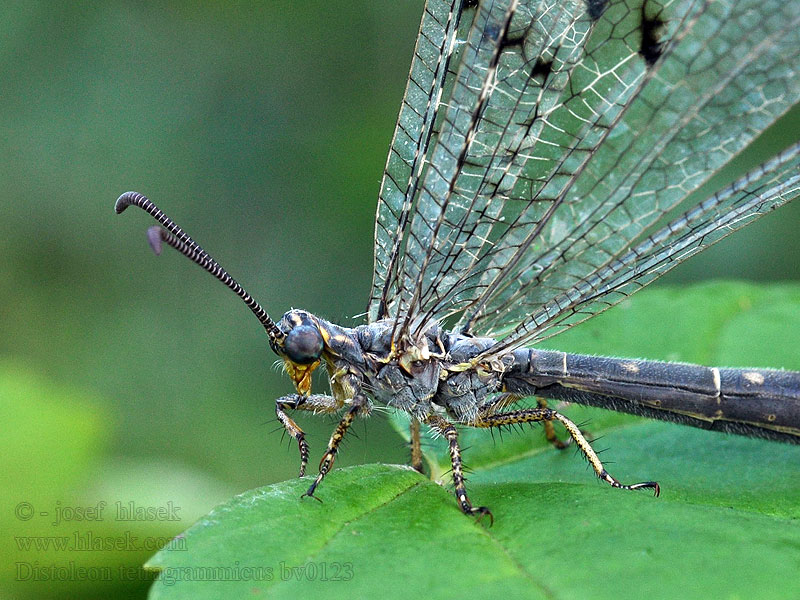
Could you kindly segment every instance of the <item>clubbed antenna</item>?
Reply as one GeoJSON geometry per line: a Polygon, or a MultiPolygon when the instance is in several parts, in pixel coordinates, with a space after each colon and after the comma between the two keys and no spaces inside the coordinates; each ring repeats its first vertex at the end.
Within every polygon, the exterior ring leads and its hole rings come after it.
{"type": "Polygon", "coordinates": [[[149,228],[147,233],[149,242],[153,250],[157,255],[161,253],[162,242],[174,248],[204,269],[232,290],[236,295],[240,297],[262,324],[273,343],[281,342],[285,336],[255,299],[208,254],[165,214],[145,196],[136,192],[126,192],[119,197],[115,204],[115,210],[117,214],[122,213],[128,206],[133,205],[137,206],[149,214],[164,227],[154,226],[149,228]]]}

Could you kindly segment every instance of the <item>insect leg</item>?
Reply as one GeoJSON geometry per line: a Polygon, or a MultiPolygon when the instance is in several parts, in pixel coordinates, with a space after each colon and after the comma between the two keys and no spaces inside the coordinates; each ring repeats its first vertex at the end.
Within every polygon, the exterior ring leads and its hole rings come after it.
{"type": "Polygon", "coordinates": [[[292,438],[298,442],[301,461],[299,477],[304,477],[309,455],[309,446],[305,439],[305,434],[292,418],[286,414],[286,410],[302,410],[328,414],[338,411],[344,405],[331,396],[319,395],[302,396],[298,394],[292,394],[276,399],[276,414],[278,419],[292,438]]]}
{"type": "MultiPolygon", "coordinates": [[[[552,421],[547,421],[543,421],[545,437],[548,442],[557,449],[561,450],[567,448],[573,438],[571,437],[565,441],[560,439],[557,435],[552,421]]],[[[536,398],[538,407],[544,409],[548,408],[547,399],[538,397],[536,398]]]]}
{"type": "Polygon", "coordinates": [[[575,423],[559,413],[549,408],[540,407],[495,414],[483,414],[479,413],[478,417],[472,425],[478,427],[495,427],[532,422],[549,422],[558,421],[562,423],[599,478],[616,488],[631,490],[648,488],[653,489],[656,496],[660,494],[660,488],[657,482],[645,482],[627,485],[621,483],[608,473],[596,453],[575,423]]]}
{"type": "Polygon", "coordinates": [[[349,407],[337,426],[329,441],[328,446],[320,462],[319,473],[309,488],[302,496],[314,497],[316,499],[320,500],[314,496],[314,491],[332,467],[340,444],[352,422],[359,413],[364,414],[369,412],[370,408],[369,402],[364,394],[359,392],[353,398],[349,407]]]}
{"type": "MultiPolygon", "coordinates": [[[[482,405],[479,409],[479,416],[485,417],[491,415],[496,414],[499,409],[505,408],[526,396],[509,392],[494,395],[487,403],[482,405]]],[[[544,430],[546,439],[557,449],[563,449],[569,446],[571,438],[566,441],[560,440],[557,436],[552,421],[543,421],[544,430]]],[[[541,408],[547,408],[547,400],[543,398],[537,398],[537,405],[541,408]]]]}
{"type": "Polygon", "coordinates": [[[493,516],[487,507],[473,507],[467,496],[463,471],[460,448],[457,439],[458,434],[454,425],[437,415],[430,415],[424,422],[440,433],[448,440],[452,466],[452,472],[456,498],[462,511],[468,515],[478,515],[478,519],[484,515],[488,515],[490,519],[490,524],[493,523],[493,516]]]}
{"type": "Polygon", "coordinates": [[[420,434],[420,424],[418,419],[412,416],[410,423],[411,464],[412,468],[421,473],[423,472],[423,458],[421,449],[420,434]]]}

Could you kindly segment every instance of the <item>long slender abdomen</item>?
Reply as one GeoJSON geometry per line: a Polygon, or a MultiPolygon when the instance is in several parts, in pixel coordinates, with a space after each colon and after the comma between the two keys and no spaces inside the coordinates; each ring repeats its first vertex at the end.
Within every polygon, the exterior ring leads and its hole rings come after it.
{"type": "Polygon", "coordinates": [[[759,369],[739,369],[707,367],[681,363],[599,357],[540,350],[522,349],[514,352],[514,365],[504,374],[503,383],[506,391],[569,401],[703,428],[800,444],[800,372],[759,369]]]}

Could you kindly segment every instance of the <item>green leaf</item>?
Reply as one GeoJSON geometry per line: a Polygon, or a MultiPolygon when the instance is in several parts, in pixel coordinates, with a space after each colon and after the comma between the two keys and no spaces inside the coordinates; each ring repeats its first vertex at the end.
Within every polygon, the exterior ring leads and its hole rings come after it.
{"type": "MultiPolygon", "coordinates": [[[[723,435],[581,407],[570,407],[565,411],[602,439],[595,444],[612,473],[626,483],[656,478],[662,485],[661,497],[615,490],[599,482],[572,449],[561,453],[548,447],[537,430],[492,437],[487,431],[461,430],[465,461],[472,469],[467,487],[474,503],[491,507],[495,524],[462,516],[449,490],[405,467],[371,465],[332,471],[318,491],[323,503],[299,498],[311,479],[290,481],[247,492],[218,507],[147,564],[161,573],[151,590],[151,598],[307,597],[456,598],[618,598],[665,597],[698,598],[800,597],[800,446],[723,435]]],[[[553,340],[550,347],[576,352],[615,354],[723,365],[800,368],[796,339],[800,338],[800,286],[783,285],[764,288],[738,283],[711,283],[690,288],[650,290],[553,340]]],[[[438,445],[429,443],[427,459],[439,476],[449,466],[438,445]]]]}
{"type": "MultiPolygon", "coordinates": [[[[27,577],[33,571],[29,567],[46,566],[54,562],[68,565],[70,560],[79,566],[94,565],[95,556],[88,552],[48,552],[37,547],[35,541],[47,536],[72,535],[72,529],[54,527],[57,508],[76,504],[67,500],[84,484],[88,474],[99,468],[108,433],[103,425],[110,421],[97,400],[84,392],[51,382],[36,371],[7,359],[0,362],[0,420],[3,430],[0,440],[0,452],[5,460],[0,478],[0,529],[4,534],[0,550],[0,594],[4,597],[46,597],[46,584],[27,577]]],[[[62,588],[73,594],[84,582],[62,582],[62,588]]]]}
{"type": "Polygon", "coordinates": [[[0,478],[0,529],[5,534],[0,547],[0,598],[98,597],[118,597],[121,590],[149,583],[138,568],[154,549],[207,511],[214,501],[230,496],[230,488],[185,465],[109,455],[106,441],[114,428],[114,416],[104,409],[102,399],[84,390],[49,380],[43,373],[6,359],[0,362],[0,420],[3,424],[0,451],[5,460],[0,478]],[[127,508],[132,504],[138,507],[174,507],[173,514],[163,518],[132,518],[121,513],[117,505],[127,508]]]}

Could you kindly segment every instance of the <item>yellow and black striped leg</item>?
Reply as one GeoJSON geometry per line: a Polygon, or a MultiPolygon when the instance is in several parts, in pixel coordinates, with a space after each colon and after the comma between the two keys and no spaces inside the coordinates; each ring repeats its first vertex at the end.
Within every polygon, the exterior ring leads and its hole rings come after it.
{"type": "Polygon", "coordinates": [[[364,414],[369,411],[370,406],[365,396],[358,394],[352,399],[352,403],[340,421],[331,437],[326,450],[321,459],[319,469],[319,473],[309,488],[301,497],[312,497],[319,500],[314,494],[315,489],[322,481],[333,465],[340,444],[358,413],[364,414]]]}
{"type": "Polygon", "coordinates": [[[549,408],[531,408],[502,413],[486,415],[480,414],[472,425],[476,427],[495,427],[532,422],[548,422],[558,421],[562,423],[599,478],[608,483],[613,487],[628,490],[633,490],[649,488],[654,490],[655,496],[660,495],[660,488],[657,482],[645,482],[627,485],[621,483],[608,473],[597,455],[576,424],[563,415],[549,408]]]}
{"type": "Polygon", "coordinates": [[[285,412],[289,410],[300,410],[311,411],[315,413],[332,413],[338,411],[343,405],[334,398],[326,395],[318,395],[302,396],[298,394],[293,394],[276,399],[276,414],[278,419],[292,438],[298,443],[301,460],[299,478],[304,476],[309,457],[309,446],[305,439],[305,435],[301,428],[285,412]]]}
{"type": "MultiPolygon", "coordinates": [[[[565,441],[560,439],[557,435],[552,421],[543,421],[543,425],[546,439],[554,448],[561,450],[566,448],[569,446],[572,439],[571,437],[565,441]]],[[[548,408],[548,404],[546,399],[537,397],[537,404],[539,408],[548,408]]]]}
{"type": "Polygon", "coordinates": [[[433,428],[443,435],[448,441],[452,467],[452,473],[455,490],[455,495],[461,509],[466,515],[476,515],[479,519],[488,514],[490,521],[490,526],[493,522],[493,516],[487,507],[473,507],[466,493],[460,449],[457,439],[458,435],[455,426],[437,415],[431,415],[424,422],[433,428]]]}
{"type": "Polygon", "coordinates": [[[420,473],[423,473],[423,458],[421,449],[420,434],[420,424],[418,419],[412,416],[410,423],[410,436],[411,458],[411,466],[420,473]]]}
{"type": "MultiPolygon", "coordinates": [[[[498,410],[506,407],[522,399],[524,396],[507,392],[494,396],[489,403],[484,405],[480,408],[480,412],[485,416],[492,414],[496,414],[498,410]]],[[[546,440],[557,449],[565,449],[570,445],[571,437],[564,441],[560,440],[557,436],[552,421],[544,421],[543,423],[546,440]]],[[[548,408],[547,400],[543,398],[537,398],[537,405],[541,408],[548,408]]]]}

